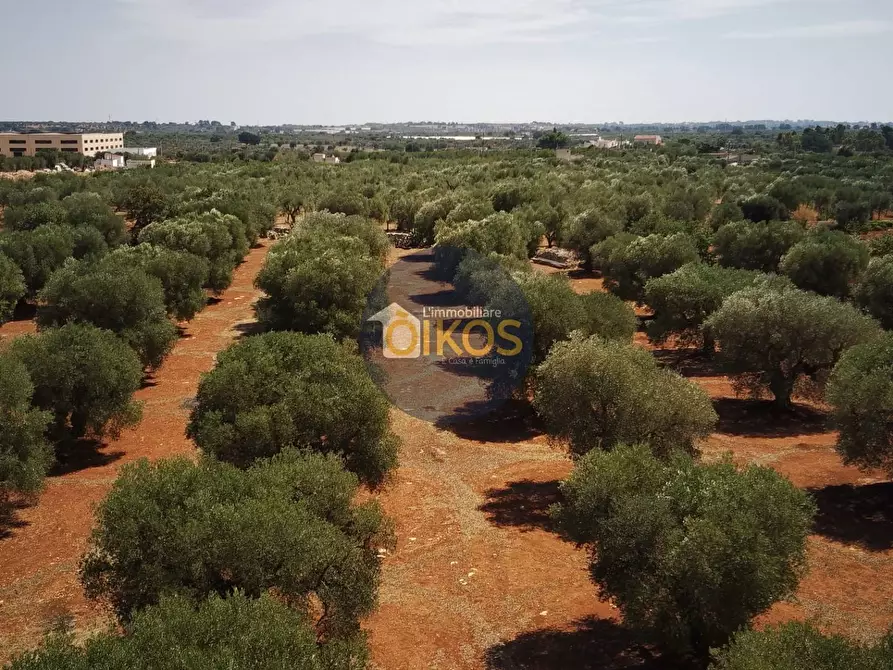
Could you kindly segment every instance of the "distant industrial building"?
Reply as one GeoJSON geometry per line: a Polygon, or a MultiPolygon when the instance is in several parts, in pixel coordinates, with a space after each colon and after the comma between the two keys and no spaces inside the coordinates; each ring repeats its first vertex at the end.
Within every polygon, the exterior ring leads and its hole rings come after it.
{"type": "Polygon", "coordinates": [[[650,144],[650,145],[659,146],[663,144],[662,136],[658,135],[637,135],[633,138],[635,143],[650,144]]]}
{"type": "Polygon", "coordinates": [[[78,153],[92,157],[110,151],[121,151],[124,147],[124,137],[122,133],[0,133],[0,155],[10,157],[35,156],[39,150],[48,150],[66,153],[78,153]]]}

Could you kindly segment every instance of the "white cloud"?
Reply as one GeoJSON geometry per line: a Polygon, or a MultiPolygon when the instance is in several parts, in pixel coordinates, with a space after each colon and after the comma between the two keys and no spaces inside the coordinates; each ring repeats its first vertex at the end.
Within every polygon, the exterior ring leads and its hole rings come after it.
{"type": "Polygon", "coordinates": [[[485,44],[561,41],[581,37],[590,38],[610,32],[615,39],[617,30],[644,30],[647,26],[717,17],[778,4],[800,2],[806,0],[376,0],[254,0],[250,3],[243,0],[116,0],[128,13],[129,24],[136,30],[165,38],[225,47],[230,40],[252,43],[300,39],[316,35],[355,37],[395,46],[441,45],[459,46],[485,44]]]}
{"type": "Polygon", "coordinates": [[[562,31],[592,20],[592,13],[581,0],[429,0],[409,3],[405,0],[383,0],[373,3],[356,0],[329,0],[324,3],[283,0],[261,0],[250,5],[232,0],[221,3],[210,0],[118,0],[131,14],[136,25],[165,36],[191,41],[213,41],[219,44],[227,40],[272,41],[328,34],[363,37],[368,40],[397,45],[445,44],[456,45],[486,43],[538,41],[560,37],[562,31]]]}
{"type": "Polygon", "coordinates": [[[856,20],[835,23],[787,27],[754,32],[739,31],[728,33],[724,37],[728,39],[752,40],[849,37],[888,33],[893,27],[893,23],[887,21],[871,20],[856,20]]]}

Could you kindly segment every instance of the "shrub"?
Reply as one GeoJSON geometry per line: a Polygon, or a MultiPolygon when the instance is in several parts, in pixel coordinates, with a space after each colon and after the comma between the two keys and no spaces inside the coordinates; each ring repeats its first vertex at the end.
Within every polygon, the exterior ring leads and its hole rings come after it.
{"type": "Polygon", "coordinates": [[[702,466],[678,451],[666,460],[656,458],[648,445],[618,446],[611,454],[594,451],[578,462],[569,479],[562,486],[565,502],[554,511],[560,527],[571,539],[590,548],[591,573],[602,594],[612,597],[622,613],[625,624],[671,651],[706,658],[710,648],[724,644],[730,636],[778,600],[792,594],[806,568],[806,539],[811,527],[814,508],[807,495],[769,467],[752,466],[740,471],[728,460],[702,466]]]}
{"type": "Polygon", "coordinates": [[[770,627],[761,631],[745,630],[736,634],[729,646],[716,652],[712,670],[856,670],[888,670],[893,660],[893,645],[889,636],[878,645],[867,646],[856,643],[837,635],[825,636],[812,625],[804,622],[790,622],[783,625],[770,627]]]}
{"type": "Polygon", "coordinates": [[[34,388],[25,365],[8,354],[0,354],[0,520],[2,520],[6,501],[12,493],[33,493],[40,489],[46,472],[53,460],[52,450],[45,438],[45,431],[52,418],[48,412],[33,408],[31,404],[34,388]]]}
{"type": "Polygon", "coordinates": [[[12,317],[15,307],[19,301],[27,293],[23,274],[16,263],[0,252],[0,324],[4,323],[12,317]]]}
{"type": "Polygon", "coordinates": [[[605,280],[605,286],[613,293],[625,300],[644,301],[645,285],[649,279],[657,277],[673,272],[682,266],[699,260],[697,249],[692,238],[682,232],[668,236],[663,236],[654,234],[632,240],[628,245],[619,245],[608,253],[601,267],[605,280]]]}
{"type": "Polygon", "coordinates": [[[853,347],[843,355],[832,373],[827,390],[827,400],[832,405],[835,422],[840,432],[837,447],[846,462],[869,468],[880,467],[893,474],[893,335],[888,334],[876,341],[853,347]]]}
{"type": "Polygon", "coordinates": [[[854,289],[854,301],[881,323],[883,327],[889,330],[893,330],[893,255],[871,259],[867,269],[860,282],[854,289]]]}
{"type": "Polygon", "coordinates": [[[182,597],[164,597],[159,604],[136,613],[124,637],[111,632],[92,637],[81,647],[68,637],[50,636],[38,650],[21,655],[9,665],[9,670],[148,670],[217,670],[221,668],[251,668],[255,670],[359,670],[365,666],[367,653],[364,639],[359,635],[329,643],[320,643],[307,615],[293,610],[269,595],[253,600],[239,591],[224,599],[214,595],[196,607],[189,599],[182,597]]]}
{"type": "Polygon", "coordinates": [[[157,604],[163,595],[181,595],[199,602],[214,594],[224,597],[237,588],[253,599],[271,592],[302,613],[316,600],[321,604],[320,634],[353,636],[358,630],[359,619],[374,608],[380,569],[377,549],[390,543],[390,531],[376,502],[353,504],[358,482],[334,457],[304,456],[289,451],[243,472],[230,465],[207,459],[197,464],[186,458],[149,463],[145,460],[124,466],[110,493],[98,509],[88,551],[81,563],[81,578],[89,597],[109,602],[125,623],[139,609],[157,604]]]}
{"type": "Polygon", "coordinates": [[[801,226],[795,222],[781,222],[753,223],[742,221],[728,224],[718,230],[714,240],[714,251],[721,266],[769,272],[776,272],[783,256],[806,235],[801,226]]]}
{"type": "Polygon", "coordinates": [[[665,455],[676,449],[695,451],[695,440],[708,436],[718,419],[705,392],[676,373],[659,367],[650,353],[632,345],[607,341],[594,337],[588,339],[576,338],[556,344],[536,372],[536,390],[533,405],[545,422],[551,435],[568,443],[572,453],[579,456],[593,450],[612,450],[616,445],[628,442],[648,441],[657,454],[665,455]]]}
{"type": "Polygon", "coordinates": [[[55,422],[56,435],[61,436],[68,434],[76,438],[89,434],[94,436],[117,435],[123,427],[137,424],[140,417],[140,407],[132,401],[132,394],[139,389],[142,379],[142,366],[136,354],[120,339],[112,333],[90,325],[70,324],[57,329],[51,329],[37,335],[19,337],[12,344],[10,350],[26,367],[34,387],[33,402],[37,408],[51,412],[55,422]]]}
{"type": "Polygon", "coordinates": [[[645,302],[654,310],[654,317],[648,327],[648,337],[661,344],[675,335],[684,346],[700,346],[707,353],[713,353],[715,344],[711,335],[705,331],[703,326],[706,319],[717,310],[728,296],[744,288],[760,284],[789,285],[788,280],[760,273],[693,262],[672,273],[648,280],[645,289],[645,302]]]}
{"type": "Polygon", "coordinates": [[[369,376],[363,360],[330,337],[319,335],[311,336],[292,333],[269,333],[240,342],[220,354],[216,368],[202,378],[187,432],[202,450],[224,461],[243,467],[290,447],[337,454],[343,458],[347,467],[367,483],[378,485],[396,464],[398,440],[389,428],[389,403],[369,376]]]}
{"type": "Polygon", "coordinates": [[[765,287],[753,287],[731,295],[705,324],[719,344],[722,357],[733,374],[738,375],[738,384],[758,394],[766,388],[772,393],[778,406],[788,409],[796,383],[805,377],[821,385],[844,351],[850,347],[877,337],[879,330],[876,322],[860,313],[856,308],[833,299],[794,289],[772,289],[765,287]]]}
{"type": "Polygon", "coordinates": [[[71,323],[87,323],[114,332],[136,351],[145,366],[158,367],[177,339],[177,331],[166,315],[163,287],[158,279],[149,275],[137,265],[127,266],[120,263],[92,263],[85,261],[72,261],[56,272],[41,292],[37,320],[38,326],[43,329],[71,323]]]}
{"type": "Polygon", "coordinates": [[[780,270],[786,275],[801,289],[845,299],[850,295],[851,287],[859,278],[868,264],[869,255],[867,246],[858,240],[840,231],[819,230],[811,234],[791,248],[781,261],[780,270]]]}

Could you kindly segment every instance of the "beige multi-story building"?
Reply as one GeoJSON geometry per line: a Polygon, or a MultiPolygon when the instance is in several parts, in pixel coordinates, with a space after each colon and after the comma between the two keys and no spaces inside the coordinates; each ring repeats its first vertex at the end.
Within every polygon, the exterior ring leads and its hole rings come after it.
{"type": "Polygon", "coordinates": [[[124,137],[122,133],[82,133],[78,134],[58,133],[0,133],[0,155],[9,157],[28,156],[35,156],[37,151],[45,149],[69,153],[80,153],[91,157],[107,152],[120,150],[124,148],[124,137]]]}

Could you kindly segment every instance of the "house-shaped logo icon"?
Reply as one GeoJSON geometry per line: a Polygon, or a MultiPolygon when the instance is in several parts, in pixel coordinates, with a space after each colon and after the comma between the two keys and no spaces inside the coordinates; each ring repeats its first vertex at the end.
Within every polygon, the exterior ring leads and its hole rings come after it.
{"type": "Polygon", "coordinates": [[[389,359],[413,359],[421,357],[421,324],[420,320],[396,303],[392,303],[386,308],[368,318],[367,321],[381,323],[383,332],[382,345],[383,357],[389,359]]]}

